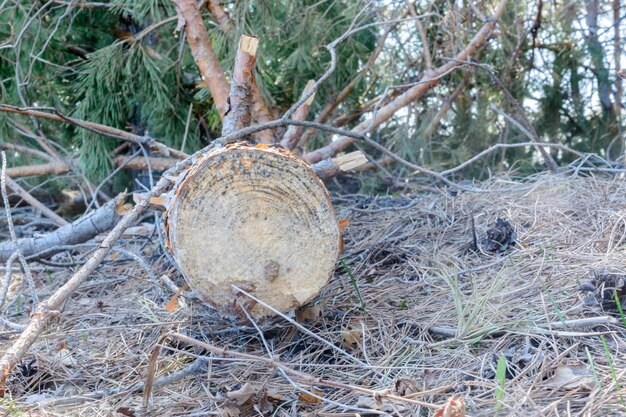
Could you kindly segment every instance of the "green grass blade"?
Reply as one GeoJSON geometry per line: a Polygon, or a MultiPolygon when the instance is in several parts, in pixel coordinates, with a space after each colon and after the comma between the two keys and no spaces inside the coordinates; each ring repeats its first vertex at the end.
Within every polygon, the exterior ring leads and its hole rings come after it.
{"type": "Polygon", "coordinates": [[[614,289],[613,292],[613,296],[618,310],[623,323],[626,327],[626,319],[624,315],[623,309],[616,289],[614,289]]]}
{"type": "Polygon", "coordinates": [[[365,303],[361,295],[358,285],[357,281],[348,265],[346,263],[342,258],[340,261],[341,265],[349,276],[351,281],[354,288],[355,293],[360,304],[361,309],[365,312],[366,308],[365,303]]]}
{"type": "MultiPolygon", "coordinates": [[[[506,357],[503,353],[498,360],[495,378],[495,380],[498,385],[494,395],[497,400],[503,400],[505,395],[505,389],[506,376],[507,364],[506,357]]],[[[501,402],[497,402],[496,409],[499,410],[502,406],[501,402]]]]}

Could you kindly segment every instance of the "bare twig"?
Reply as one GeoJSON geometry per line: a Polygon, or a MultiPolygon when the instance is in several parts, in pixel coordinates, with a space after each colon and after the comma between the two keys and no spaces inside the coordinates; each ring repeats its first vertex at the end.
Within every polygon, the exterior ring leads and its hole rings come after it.
{"type": "MultiPolygon", "coordinates": [[[[297,146],[302,134],[303,128],[302,126],[290,125],[280,142],[281,145],[286,149],[292,150],[297,146]]],[[[307,118],[309,113],[310,107],[313,102],[315,95],[313,94],[298,108],[294,114],[293,119],[301,121],[307,118]]],[[[314,83],[314,80],[309,80],[304,89],[303,95],[308,95],[309,90],[311,89],[314,83]]]]}
{"type": "MultiPolygon", "coordinates": [[[[369,71],[376,61],[383,49],[388,35],[395,27],[395,25],[390,25],[381,36],[378,41],[377,45],[364,67],[360,69],[356,75],[329,104],[324,107],[324,108],[315,119],[315,122],[320,123],[324,123],[338,106],[343,102],[354,89],[363,76],[369,71]]],[[[307,129],[303,134],[299,144],[299,148],[304,148],[308,141],[315,131],[314,129],[307,129]]]]}
{"type": "MultiPolygon", "coordinates": [[[[0,177],[1,192],[7,221],[7,225],[10,235],[11,241],[16,247],[15,253],[16,253],[22,267],[23,272],[30,290],[34,306],[38,300],[36,290],[31,272],[25,258],[17,244],[17,238],[14,227],[8,195],[6,188],[7,179],[6,174],[6,155],[4,151],[1,152],[2,164],[2,169],[0,177]]],[[[6,284],[6,288],[2,288],[4,293],[8,288],[8,281],[6,284]]],[[[7,280],[5,277],[5,283],[7,280]]]]}
{"type": "Polygon", "coordinates": [[[263,363],[270,367],[280,369],[302,384],[313,386],[325,386],[336,389],[339,389],[362,393],[379,399],[379,401],[384,399],[395,402],[420,406],[432,409],[437,408],[437,405],[396,395],[389,390],[383,390],[379,391],[363,387],[348,384],[338,381],[334,381],[317,378],[294,369],[274,358],[268,358],[246,353],[233,351],[208,344],[178,333],[169,333],[164,335],[154,349],[152,354],[150,363],[155,365],[150,367],[146,380],[144,394],[144,410],[146,407],[151,393],[149,381],[153,380],[156,369],[156,358],[158,358],[163,342],[170,338],[178,339],[188,344],[199,347],[208,351],[221,357],[234,357],[263,363]]]}
{"type": "Polygon", "coordinates": [[[88,130],[101,135],[117,139],[119,139],[153,148],[157,151],[165,155],[169,155],[181,159],[185,159],[188,155],[165,145],[148,136],[141,136],[108,126],[63,115],[54,108],[46,108],[40,107],[34,108],[20,107],[4,104],[0,104],[0,111],[24,115],[42,119],[51,120],[59,122],[65,122],[88,130]]]}
{"type": "MultiPolygon", "coordinates": [[[[410,88],[398,97],[380,109],[372,119],[363,121],[354,128],[353,132],[362,133],[378,126],[390,118],[400,109],[415,101],[438,83],[438,78],[460,66],[457,61],[465,61],[483,45],[491,35],[499,19],[506,7],[507,0],[500,0],[491,19],[487,20],[482,27],[465,47],[455,57],[455,61],[451,61],[431,71],[427,71],[417,84],[410,88]]],[[[354,141],[354,137],[344,136],[324,147],[304,155],[304,159],[310,164],[332,156],[351,145],[354,141]]],[[[331,50],[335,43],[326,48],[331,50]]]]}
{"type": "Polygon", "coordinates": [[[34,197],[24,189],[17,183],[7,176],[5,171],[4,179],[5,183],[11,189],[32,207],[37,210],[41,211],[42,214],[50,219],[59,226],[64,226],[69,224],[66,220],[51,210],[34,197]]]}

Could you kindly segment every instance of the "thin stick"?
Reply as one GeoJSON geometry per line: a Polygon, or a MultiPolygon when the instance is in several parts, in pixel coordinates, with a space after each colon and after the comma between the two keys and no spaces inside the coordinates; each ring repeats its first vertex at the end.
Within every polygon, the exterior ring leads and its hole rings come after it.
{"type": "MultiPolygon", "coordinates": [[[[371,396],[380,400],[385,399],[396,402],[426,407],[432,409],[439,408],[436,404],[429,403],[395,395],[389,390],[378,391],[337,381],[327,380],[315,377],[293,369],[287,365],[278,360],[241,352],[231,351],[226,348],[220,348],[191,338],[178,333],[169,333],[164,335],[154,349],[151,360],[159,354],[162,343],[168,338],[173,338],[178,339],[184,342],[204,349],[219,356],[245,359],[264,363],[270,367],[274,367],[279,369],[290,375],[301,383],[312,386],[326,386],[331,388],[349,390],[347,391],[358,392],[371,396]]],[[[154,379],[154,373],[156,370],[156,365],[148,371],[145,385],[147,388],[149,379],[154,379]]],[[[144,390],[144,406],[147,405],[147,400],[150,394],[149,390],[144,390]]]]}
{"type": "MultiPolygon", "coordinates": [[[[297,146],[302,134],[304,127],[294,125],[290,125],[280,142],[281,146],[287,149],[292,150],[297,146]]],[[[308,116],[310,108],[316,94],[313,94],[297,109],[293,116],[293,120],[305,120],[308,116]]],[[[312,88],[315,80],[309,80],[304,89],[303,95],[308,95],[308,93],[312,88]]]]}
{"type": "MultiPolygon", "coordinates": [[[[7,224],[12,242],[16,248],[15,252],[20,262],[25,277],[31,293],[31,296],[34,306],[38,301],[36,290],[31,272],[25,258],[17,244],[17,239],[12,218],[11,209],[6,188],[7,177],[6,176],[6,154],[3,150],[1,153],[2,161],[2,169],[0,177],[1,192],[5,209],[5,213],[7,220],[7,224]]],[[[8,282],[6,285],[6,289],[3,288],[3,292],[8,289],[8,282]]]]}
{"type": "MultiPolygon", "coordinates": [[[[59,226],[64,226],[70,223],[66,221],[66,220],[51,210],[35,198],[12,179],[6,175],[6,166],[4,166],[3,175],[4,187],[8,186],[10,188],[33,208],[40,211],[46,217],[50,218],[53,222],[59,226]]],[[[4,206],[8,209],[8,205],[4,206]]],[[[3,164],[5,161],[3,158],[3,164]]],[[[4,152],[2,152],[3,156],[4,152]]]]}
{"type": "MultiPolygon", "coordinates": [[[[539,142],[536,132],[532,132],[527,129],[520,123],[511,116],[498,109],[495,105],[491,105],[490,109],[499,115],[503,117],[508,121],[513,124],[533,142],[539,142]]],[[[556,173],[558,170],[558,166],[554,160],[546,151],[543,147],[538,146],[537,148],[542,156],[545,162],[549,169],[552,173],[556,173]]]]}
{"type": "Polygon", "coordinates": [[[0,111],[5,112],[23,115],[60,122],[65,122],[94,132],[101,135],[127,141],[132,143],[141,144],[154,148],[165,155],[169,155],[181,159],[185,158],[189,155],[169,147],[148,136],[141,136],[112,127],[92,122],[65,116],[53,108],[38,107],[36,108],[20,107],[4,104],[0,104],[0,111]]]}
{"type": "MultiPolygon", "coordinates": [[[[230,285],[236,290],[266,308],[278,315],[308,335],[314,338],[334,350],[340,353],[356,363],[368,369],[372,369],[372,366],[362,361],[339,347],[307,329],[298,323],[270,305],[235,285],[230,285]]],[[[381,376],[377,371],[373,371],[381,376]]]]}

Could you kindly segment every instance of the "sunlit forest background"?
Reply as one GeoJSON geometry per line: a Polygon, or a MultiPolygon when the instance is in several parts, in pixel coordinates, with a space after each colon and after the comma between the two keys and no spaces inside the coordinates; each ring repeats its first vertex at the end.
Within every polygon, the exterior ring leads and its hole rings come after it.
{"type": "MultiPolygon", "coordinates": [[[[370,133],[370,137],[407,160],[441,171],[456,165],[495,143],[528,142],[524,133],[494,112],[494,106],[520,120],[519,110],[506,97],[505,88],[519,104],[541,141],[563,144],[581,152],[594,152],[611,161],[618,161],[624,153],[622,80],[615,74],[621,68],[625,10],[621,1],[510,1],[489,41],[468,61],[439,79],[439,84],[370,133]],[[489,67],[502,83],[502,87],[489,75],[489,67]]],[[[219,135],[221,122],[180,30],[174,2],[158,0],[91,2],[5,0],[0,6],[0,103],[23,107],[47,107],[77,118],[151,135],[169,146],[189,152],[202,148],[219,135]]],[[[338,46],[338,67],[317,93],[309,119],[347,128],[371,117],[375,111],[413,85],[429,68],[444,64],[465,46],[495,8],[495,2],[438,1],[238,0],[207,3],[203,11],[214,50],[227,72],[232,66],[238,37],[247,33],[261,38],[256,79],[275,116],[282,114],[301,94],[307,80],[318,78],[329,66],[330,58],[325,46],[350,28],[367,25],[366,29],[354,33],[338,46]],[[322,120],[318,120],[321,111],[348,85],[350,93],[322,120]],[[216,5],[226,14],[224,22],[214,18],[210,8],[216,5]]],[[[89,179],[100,180],[113,170],[114,141],[99,140],[96,133],[64,124],[53,124],[0,114],[0,141],[36,146],[33,137],[41,133],[53,139],[62,153],[77,160],[89,179]]],[[[461,177],[484,177],[499,170],[527,174],[544,168],[535,148],[523,147],[500,151],[458,173],[461,177]]],[[[333,139],[327,132],[306,131],[308,150],[317,148],[333,139]]],[[[574,154],[552,150],[553,157],[561,164],[578,157],[574,154]]],[[[10,164],[25,165],[32,155],[13,153],[10,164]]],[[[365,145],[364,149],[373,160],[383,155],[365,145]]],[[[408,175],[412,174],[393,164],[387,169],[408,175]]]]}

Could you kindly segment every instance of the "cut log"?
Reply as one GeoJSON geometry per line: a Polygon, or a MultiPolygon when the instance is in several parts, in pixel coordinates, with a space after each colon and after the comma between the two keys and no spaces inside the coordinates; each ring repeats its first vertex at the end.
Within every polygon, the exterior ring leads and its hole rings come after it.
{"type": "Polygon", "coordinates": [[[340,234],[330,197],[322,182],[305,162],[284,150],[264,145],[253,146],[239,143],[215,149],[200,159],[184,174],[179,178],[169,200],[165,223],[167,244],[187,282],[203,301],[229,316],[240,316],[243,307],[255,318],[267,316],[272,313],[260,305],[256,305],[232,288],[232,284],[251,293],[285,313],[308,302],[325,286],[332,275],[339,255],[340,234]]]}

